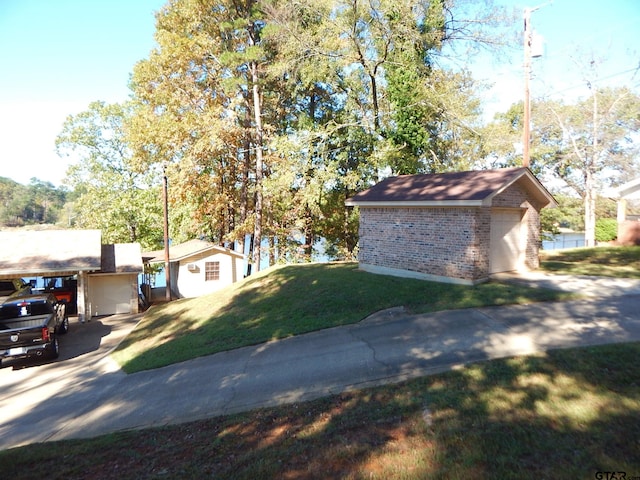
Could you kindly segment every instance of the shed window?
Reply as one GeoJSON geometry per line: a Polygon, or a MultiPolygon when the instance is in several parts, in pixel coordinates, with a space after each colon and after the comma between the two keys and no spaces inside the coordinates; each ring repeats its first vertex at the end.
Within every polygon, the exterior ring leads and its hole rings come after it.
{"type": "Polygon", "coordinates": [[[220,280],[220,264],[219,260],[214,262],[205,262],[205,281],[216,280],[220,280]]]}

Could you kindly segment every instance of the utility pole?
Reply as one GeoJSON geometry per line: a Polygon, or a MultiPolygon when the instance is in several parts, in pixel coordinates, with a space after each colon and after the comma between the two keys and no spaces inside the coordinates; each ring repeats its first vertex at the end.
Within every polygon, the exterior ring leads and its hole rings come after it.
{"type": "Polygon", "coordinates": [[[165,276],[166,282],[165,293],[167,302],[171,302],[171,277],[170,266],[169,243],[169,234],[168,211],[168,182],[166,170],[167,167],[166,162],[163,166],[163,195],[164,217],[164,244],[165,276]]]}
{"type": "MultiPolygon", "coordinates": [[[[530,145],[531,137],[530,130],[531,116],[530,93],[531,61],[532,57],[538,57],[543,54],[539,50],[540,45],[536,45],[536,51],[533,52],[534,35],[531,26],[531,13],[550,3],[533,8],[525,7],[524,14],[524,92],[523,145],[523,167],[530,167],[530,145]]],[[[539,42],[539,39],[534,39],[539,42]]]]}
{"type": "Polygon", "coordinates": [[[530,16],[532,9],[525,7],[524,14],[524,113],[523,124],[524,128],[523,135],[523,167],[530,167],[530,116],[531,112],[530,101],[530,89],[531,59],[531,39],[530,16]]]}

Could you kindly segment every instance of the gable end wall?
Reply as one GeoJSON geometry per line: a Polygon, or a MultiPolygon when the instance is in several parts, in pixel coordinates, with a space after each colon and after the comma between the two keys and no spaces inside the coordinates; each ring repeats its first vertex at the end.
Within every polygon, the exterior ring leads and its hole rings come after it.
{"type": "Polygon", "coordinates": [[[529,269],[537,269],[539,266],[539,248],[541,244],[540,231],[540,211],[542,206],[533,199],[521,186],[516,183],[494,198],[492,202],[492,206],[498,208],[523,208],[523,214],[522,223],[523,227],[522,234],[526,236],[526,245],[524,259],[524,265],[529,269]]]}
{"type": "Polygon", "coordinates": [[[173,283],[173,287],[180,298],[187,297],[195,297],[214,292],[237,281],[242,278],[241,273],[243,262],[238,258],[224,253],[207,251],[182,259],[178,262],[173,262],[172,273],[178,278],[172,278],[173,283]],[[220,280],[205,281],[205,276],[206,262],[216,262],[220,262],[220,280]],[[191,272],[188,268],[189,264],[195,264],[195,270],[191,272]]]}

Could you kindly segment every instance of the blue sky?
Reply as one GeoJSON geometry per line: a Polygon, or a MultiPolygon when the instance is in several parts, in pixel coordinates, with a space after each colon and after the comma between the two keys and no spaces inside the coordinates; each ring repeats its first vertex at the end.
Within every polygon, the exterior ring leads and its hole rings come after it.
{"type": "Polygon", "coordinates": [[[164,5],[165,0],[0,0],[0,155],[0,175],[25,184],[33,177],[59,185],[64,176],[69,161],[56,156],[54,143],[66,116],[84,111],[92,101],[120,102],[129,98],[128,79],[135,63],[147,57],[154,45],[155,12],[164,5]]]}
{"type": "MultiPolygon", "coordinates": [[[[522,19],[525,7],[541,7],[531,13],[531,26],[544,40],[544,54],[532,60],[531,99],[542,97],[568,101],[589,95],[584,76],[584,70],[579,65],[591,58],[596,58],[598,86],[616,86],[625,85],[640,89],[640,71],[635,72],[640,66],[640,37],[637,29],[640,24],[640,0],[567,0],[520,2],[505,0],[496,0],[496,3],[516,8],[522,19]]],[[[513,103],[524,97],[523,50],[521,35],[509,58],[477,60],[475,70],[476,76],[495,84],[487,98],[491,101],[490,110],[504,111],[513,103]]],[[[521,19],[517,25],[518,32],[522,35],[523,23],[521,19]]]]}
{"type": "MultiPolygon", "coordinates": [[[[154,13],[164,5],[166,0],[0,0],[0,175],[27,185],[32,176],[60,186],[69,162],[55,155],[54,142],[67,115],[80,113],[93,101],[119,102],[127,99],[129,92],[127,85],[129,75],[137,61],[147,57],[154,44],[154,13]]],[[[585,84],[572,58],[592,52],[609,59],[601,65],[601,84],[640,86],[640,72],[633,77],[630,71],[640,63],[640,42],[636,27],[640,24],[640,0],[555,0],[550,6],[544,1],[531,3],[509,0],[495,0],[496,4],[507,5],[522,13],[525,7],[544,6],[532,14],[532,25],[545,39],[545,55],[533,62],[532,97],[551,95],[567,99],[586,94],[585,84]]],[[[471,59],[475,76],[494,85],[486,94],[487,112],[502,111],[523,97],[522,48],[516,41],[512,52],[500,58],[481,56],[471,59]]],[[[522,21],[518,21],[513,30],[522,31],[522,21]]]]}

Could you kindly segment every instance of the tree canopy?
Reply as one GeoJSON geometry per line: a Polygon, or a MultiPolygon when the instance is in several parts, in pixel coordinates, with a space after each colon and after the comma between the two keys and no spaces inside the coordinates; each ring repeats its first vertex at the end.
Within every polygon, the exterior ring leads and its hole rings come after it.
{"type": "MultiPolygon", "coordinates": [[[[582,224],[585,232],[586,246],[595,245],[596,203],[598,194],[613,185],[623,183],[639,168],[637,162],[640,145],[637,140],[640,129],[640,95],[625,87],[597,89],[594,84],[590,96],[572,102],[545,100],[534,102],[533,109],[531,162],[533,169],[539,173],[550,173],[553,177],[561,179],[582,201],[584,218],[582,224]]],[[[512,105],[506,113],[497,115],[493,123],[484,129],[484,153],[502,166],[519,163],[520,159],[512,146],[521,139],[523,104],[512,105]]]]}
{"type": "Polygon", "coordinates": [[[53,184],[35,178],[31,178],[29,185],[22,185],[8,178],[0,177],[0,225],[10,227],[19,227],[27,225],[54,224],[65,220],[64,206],[69,194],[68,190],[56,188],[53,184]]]}
{"type": "Polygon", "coordinates": [[[129,105],[109,104],[93,101],[88,110],[67,118],[56,141],[56,147],[59,155],[72,155],[79,161],[71,166],[67,174],[66,183],[73,190],[75,198],[72,207],[75,213],[69,223],[81,228],[93,228],[102,230],[102,240],[107,243],[139,242],[145,248],[157,248],[163,239],[159,189],[156,185],[157,174],[136,172],[131,162],[131,152],[125,137],[124,122],[131,112],[129,105]]]}
{"type": "Polygon", "coordinates": [[[134,108],[125,123],[133,164],[140,172],[154,165],[166,168],[170,183],[172,237],[199,237],[244,249],[245,240],[253,247],[253,268],[259,268],[262,248],[267,247],[269,261],[310,258],[318,238],[325,238],[327,250],[334,258],[353,258],[357,244],[357,212],[344,206],[345,199],[378,180],[383,175],[454,170],[470,167],[473,155],[479,151],[479,105],[473,81],[467,72],[444,71],[434,60],[448,43],[482,37],[479,32],[494,18],[492,10],[484,17],[475,9],[476,22],[462,20],[454,3],[441,1],[382,0],[374,2],[331,0],[174,0],[157,14],[156,49],[135,67],[132,80],[134,108]]]}

